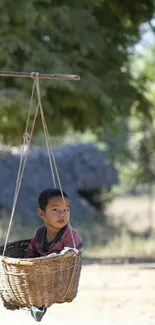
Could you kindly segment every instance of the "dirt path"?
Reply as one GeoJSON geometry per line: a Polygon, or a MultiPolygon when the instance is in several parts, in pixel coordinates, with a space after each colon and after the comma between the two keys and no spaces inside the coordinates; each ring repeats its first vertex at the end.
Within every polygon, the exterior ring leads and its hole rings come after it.
{"type": "MultiPolygon", "coordinates": [[[[55,305],[48,310],[41,323],[43,325],[53,324],[62,325],[105,325],[111,325],[115,324],[124,325],[155,325],[155,265],[134,265],[112,266],[92,265],[84,266],[83,269],[80,283],[79,294],[72,304],[55,305]]],[[[37,324],[31,317],[28,312],[22,311],[11,312],[6,310],[0,305],[0,324],[5,325],[18,324],[23,325],[30,324],[37,324]]]]}

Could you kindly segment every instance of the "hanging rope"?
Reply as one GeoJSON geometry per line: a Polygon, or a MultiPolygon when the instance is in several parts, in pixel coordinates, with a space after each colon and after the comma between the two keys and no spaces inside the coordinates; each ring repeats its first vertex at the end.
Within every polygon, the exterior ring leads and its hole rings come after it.
{"type": "Polygon", "coordinates": [[[37,103],[37,105],[30,134],[29,136],[28,132],[29,122],[30,118],[33,100],[35,87],[36,85],[36,78],[33,83],[32,92],[31,98],[30,101],[29,109],[27,118],[25,131],[23,137],[23,141],[21,149],[21,154],[19,167],[17,177],[15,190],[12,209],[10,220],[6,237],[4,245],[3,253],[2,255],[4,256],[8,240],[11,228],[14,215],[18,197],[22,179],[26,163],[27,159],[30,149],[30,144],[31,142],[34,129],[36,120],[38,113],[39,106],[37,103]],[[24,156],[24,149],[26,146],[26,151],[24,156]]]}
{"type": "MultiPolygon", "coordinates": [[[[66,205],[64,197],[61,183],[58,171],[57,166],[55,159],[53,148],[51,144],[50,143],[49,133],[48,130],[45,118],[41,101],[40,88],[39,82],[39,78],[37,78],[36,82],[36,86],[38,98],[38,102],[40,109],[40,111],[45,137],[48,150],[49,161],[51,161],[51,157],[52,154],[53,164],[54,166],[57,179],[61,194],[65,210],[69,220],[69,216],[66,205]],[[50,153],[51,151],[51,154],[50,153]]],[[[74,248],[76,248],[75,242],[71,225],[69,221],[71,235],[74,248]]],[[[54,173],[53,167],[52,165],[52,161],[50,164],[50,165],[52,176],[54,173]]]]}
{"type": "MultiPolygon", "coordinates": [[[[30,151],[30,146],[32,138],[36,120],[38,113],[40,107],[40,111],[44,134],[47,148],[50,167],[53,182],[55,189],[56,187],[56,182],[55,173],[57,178],[57,179],[61,194],[65,210],[67,214],[69,220],[69,216],[66,205],[62,189],[62,187],[56,163],[53,149],[50,140],[48,129],[46,122],[44,113],[41,101],[40,87],[39,82],[39,73],[33,73],[32,71],[31,76],[34,80],[33,84],[32,91],[29,108],[26,123],[25,131],[23,137],[23,142],[21,148],[21,154],[18,172],[17,177],[15,190],[12,209],[10,220],[6,237],[2,256],[4,256],[12,224],[16,206],[20,189],[23,176],[28,155],[30,151]],[[36,88],[38,102],[36,108],[35,115],[34,117],[30,134],[28,132],[31,113],[32,106],[34,97],[34,92],[36,88]],[[24,154],[24,151],[24,150],[26,146],[26,150],[24,154]],[[52,155],[52,160],[51,158],[52,155]],[[55,172],[54,171],[55,168],[55,172]]],[[[73,244],[73,247],[76,248],[75,242],[71,225],[69,221],[70,230],[73,244]]]]}
{"type": "MultiPolygon", "coordinates": [[[[55,188],[56,188],[56,181],[54,172],[53,165],[50,152],[50,141],[47,134],[48,133],[48,129],[47,131],[44,123],[42,123],[43,125],[44,134],[46,143],[47,150],[48,152],[48,156],[50,167],[51,172],[52,176],[53,183],[55,188]]],[[[41,111],[42,106],[41,101],[40,89],[39,84],[39,78],[40,77],[36,76],[36,82],[35,84],[37,93],[38,103],[39,106],[41,111]]]]}

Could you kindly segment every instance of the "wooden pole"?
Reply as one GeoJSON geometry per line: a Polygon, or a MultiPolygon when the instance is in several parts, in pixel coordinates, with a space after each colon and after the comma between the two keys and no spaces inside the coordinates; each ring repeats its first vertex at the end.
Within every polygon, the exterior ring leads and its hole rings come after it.
{"type": "Polygon", "coordinates": [[[80,77],[78,75],[60,74],[42,74],[35,72],[27,73],[29,72],[20,72],[4,71],[0,71],[0,77],[19,77],[34,78],[39,77],[37,78],[44,79],[61,80],[80,80],[80,77]]]}

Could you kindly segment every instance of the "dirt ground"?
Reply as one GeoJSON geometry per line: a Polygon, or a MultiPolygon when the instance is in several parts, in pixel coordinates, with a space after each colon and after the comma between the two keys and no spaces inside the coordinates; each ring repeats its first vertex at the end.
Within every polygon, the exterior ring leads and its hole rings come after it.
{"type": "MultiPolygon", "coordinates": [[[[111,325],[115,324],[124,325],[155,325],[155,264],[140,265],[114,265],[90,264],[83,266],[78,296],[72,303],[59,305],[55,305],[48,310],[41,323],[43,325],[53,324],[62,325],[87,325],[111,325]]],[[[31,317],[28,311],[7,311],[0,305],[0,324],[5,325],[18,324],[23,325],[30,324],[28,325],[37,324],[31,317]]]]}
{"type": "MultiPolygon", "coordinates": [[[[95,259],[89,264],[84,263],[81,276],[78,296],[72,303],[52,306],[44,317],[41,323],[43,325],[48,325],[52,324],[61,325],[119,325],[155,325],[155,264],[141,264],[131,265],[127,264],[119,265],[106,265],[95,263],[95,259]]],[[[139,199],[126,198],[122,200],[119,199],[114,201],[109,208],[112,219],[116,222],[123,221],[129,224],[130,227],[136,229],[141,225],[143,229],[148,226],[148,220],[147,216],[148,208],[148,202],[147,198],[139,199]]],[[[28,311],[6,311],[0,304],[0,325],[30,325],[37,324],[32,318],[28,311]]],[[[155,212],[155,205],[153,208],[153,216],[155,212]]]]}

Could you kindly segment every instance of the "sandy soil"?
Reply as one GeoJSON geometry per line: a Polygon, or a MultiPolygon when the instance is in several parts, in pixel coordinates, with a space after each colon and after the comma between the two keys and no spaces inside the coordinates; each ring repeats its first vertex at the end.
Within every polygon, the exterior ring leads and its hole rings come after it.
{"type": "MultiPolygon", "coordinates": [[[[83,266],[78,296],[71,304],[55,305],[50,308],[40,324],[74,325],[84,324],[95,325],[111,325],[115,324],[124,325],[155,325],[155,264],[147,265],[111,265],[93,264],[83,266]]],[[[31,317],[28,311],[7,311],[0,305],[0,325],[11,325],[18,324],[22,325],[29,324],[28,325],[37,324],[31,317]]]]}

